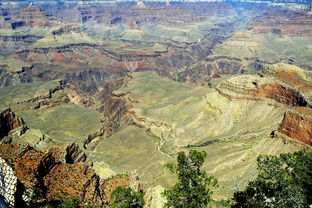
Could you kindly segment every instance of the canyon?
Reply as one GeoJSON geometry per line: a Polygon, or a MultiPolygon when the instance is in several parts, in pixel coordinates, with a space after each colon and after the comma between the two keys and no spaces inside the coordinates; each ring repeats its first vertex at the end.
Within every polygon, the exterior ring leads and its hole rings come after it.
{"type": "Polygon", "coordinates": [[[145,208],[162,207],[165,201],[161,193],[178,179],[163,166],[174,161],[179,151],[204,150],[209,154],[203,168],[219,180],[219,187],[214,190],[212,207],[230,207],[221,203],[231,198],[236,190],[242,190],[257,174],[257,156],[264,154],[276,155],[303,149],[311,152],[312,132],[312,15],[310,1],[245,1],[169,2],[138,1],[134,2],[83,1],[0,1],[0,174],[0,180],[10,178],[10,183],[0,183],[0,206],[3,200],[9,207],[32,207],[31,203],[42,204],[55,200],[81,198],[81,205],[96,205],[102,207],[109,205],[111,192],[119,186],[130,187],[143,193],[146,201],[145,208]]]}

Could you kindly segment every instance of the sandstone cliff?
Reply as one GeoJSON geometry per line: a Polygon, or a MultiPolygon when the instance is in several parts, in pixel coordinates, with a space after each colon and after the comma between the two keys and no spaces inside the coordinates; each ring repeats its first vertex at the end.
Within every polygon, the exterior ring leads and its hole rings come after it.
{"type": "Polygon", "coordinates": [[[24,133],[27,128],[26,124],[25,123],[21,117],[17,116],[16,116],[14,112],[12,112],[10,108],[9,108],[1,112],[0,113],[0,139],[7,135],[11,132],[17,130],[19,130],[20,134],[24,133]]]}
{"type": "MultiPolygon", "coordinates": [[[[280,125],[278,130],[283,134],[284,134],[300,142],[302,142],[312,146],[312,119],[311,115],[304,114],[297,111],[287,111],[284,116],[283,120],[280,125]]],[[[309,108],[308,111],[310,111],[309,108]]]]}

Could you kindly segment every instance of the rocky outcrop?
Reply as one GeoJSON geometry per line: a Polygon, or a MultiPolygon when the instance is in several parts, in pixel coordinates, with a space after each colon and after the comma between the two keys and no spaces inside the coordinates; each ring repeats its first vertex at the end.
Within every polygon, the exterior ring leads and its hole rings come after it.
{"type": "Polygon", "coordinates": [[[50,199],[54,199],[78,198],[85,202],[93,203],[97,205],[102,205],[104,202],[101,197],[101,192],[99,188],[100,183],[100,179],[98,175],[91,169],[83,163],[75,163],[70,165],[68,164],[58,164],[54,166],[51,170],[44,178],[44,185],[46,188],[46,197],[50,199]]]}
{"type": "Polygon", "coordinates": [[[4,87],[18,84],[19,83],[29,83],[33,82],[33,77],[32,79],[31,73],[32,67],[21,67],[23,68],[19,71],[13,72],[9,72],[6,68],[8,67],[5,65],[1,67],[0,68],[0,87],[4,87]]]}
{"type": "Polygon", "coordinates": [[[222,82],[218,85],[216,89],[220,94],[229,98],[242,99],[258,100],[261,98],[268,98],[284,104],[295,106],[308,106],[310,105],[300,91],[286,84],[271,78],[261,78],[256,76],[248,75],[243,75],[234,77],[222,82]]]}
{"type": "Polygon", "coordinates": [[[102,120],[102,125],[105,126],[105,135],[108,137],[119,130],[120,128],[125,127],[132,124],[133,122],[131,114],[131,112],[129,112],[129,107],[124,99],[122,95],[118,96],[113,96],[108,99],[99,109],[101,113],[103,113],[104,117],[102,120]]]}
{"type": "Polygon", "coordinates": [[[175,79],[179,81],[185,81],[194,83],[199,82],[206,82],[212,78],[219,77],[226,74],[240,74],[246,71],[257,71],[261,69],[263,64],[262,62],[256,59],[243,59],[245,60],[235,58],[227,57],[214,57],[212,58],[208,58],[204,61],[199,62],[188,67],[185,71],[181,72],[176,75],[175,79]]]}
{"type": "Polygon", "coordinates": [[[66,163],[71,164],[79,162],[86,162],[87,157],[85,153],[80,148],[78,144],[72,143],[73,144],[68,144],[66,148],[66,153],[65,160],[66,158],[66,163]]]}
{"type": "Polygon", "coordinates": [[[12,168],[7,164],[5,160],[0,157],[0,196],[2,196],[3,197],[5,202],[11,207],[14,207],[15,205],[15,197],[14,197],[16,190],[17,182],[17,178],[14,174],[14,172],[12,168]]]}
{"type": "Polygon", "coordinates": [[[67,74],[65,77],[65,82],[72,84],[80,89],[80,90],[93,94],[99,91],[104,86],[106,82],[126,75],[126,72],[119,74],[112,74],[104,71],[96,70],[87,70],[89,71],[78,72],[80,73],[67,74]]]}
{"type": "Polygon", "coordinates": [[[281,124],[280,125],[278,130],[283,134],[284,134],[300,142],[302,142],[312,146],[312,116],[300,113],[296,111],[287,111],[285,114],[281,124]]]}
{"type": "Polygon", "coordinates": [[[23,134],[27,129],[27,127],[25,123],[21,117],[15,115],[15,113],[9,108],[0,113],[0,138],[4,138],[3,137],[8,135],[10,132],[14,131],[19,130],[20,134],[23,134]]]}
{"type": "Polygon", "coordinates": [[[276,83],[272,84],[266,84],[262,85],[260,89],[255,93],[255,96],[260,97],[273,99],[281,103],[294,106],[306,106],[307,104],[306,100],[304,98],[298,90],[279,84],[276,83]]]}
{"type": "Polygon", "coordinates": [[[161,194],[163,193],[165,189],[163,187],[158,185],[159,186],[149,188],[146,192],[144,196],[145,201],[146,203],[144,207],[145,208],[160,208],[164,207],[165,202],[166,204],[166,200],[165,197],[161,194]]]}
{"type": "Polygon", "coordinates": [[[70,143],[68,144],[67,144],[59,146],[53,146],[49,148],[49,152],[51,152],[55,159],[58,163],[64,163],[73,164],[79,162],[86,162],[87,158],[87,156],[84,151],[80,148],[78,144],[74,143],[70,143]]]}
{"type": "MultiPolygon", "coordinates": [[[[79,198],[81,203],[86,205],[89,204],[100,206],[109,203],[109,197],[112,191],[119,186],[130,186],[131,183],[135,184],[130,176],[122,176],[104,180],[100,178],[88,164],[83,162],[87,156],[74,144],[69,144],[65,149],[65,153],[63,147],[53,147],[43,152],[40,152],[27,145],[15,144],[2,144],[0,147],[0,153],[5,160],[9,161],[9,165],[12,166],[10,177],[21,182],[19,188],[33,198],[33,200],[59,200],[69,198],[79,198]],[[70,154],[70,161],[67,160],[70,154]],[[61,148],[61,150],[56,149],[61,148]]],[[[16,200],[18,190],[14,188],[16,183],[12,183],[12,195],[8,196],[12,201],[16,200]]],[[[0,181],[0,196],[2,186],[0,181]]],[[[0,171],[2,162],[0,157],[0,171]]],[[[29,201],[29,197],[22,197],[24,198],[29,201]]],[[[11,190],[10,188],[5,188],[6,191],[11,190]]],[[[0,174],[1,179],[2,174],[0,174]]]]}

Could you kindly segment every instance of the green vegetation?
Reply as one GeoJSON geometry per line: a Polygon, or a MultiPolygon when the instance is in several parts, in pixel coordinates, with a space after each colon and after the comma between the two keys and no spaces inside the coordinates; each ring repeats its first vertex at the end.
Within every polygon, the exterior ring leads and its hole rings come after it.
{"type": "MultiPolygon", "coordinates": [[[[55,200],[53,199],[45,202],[32,202],[29,207],[34,208],[99,208],[99,206],[89,205],[81,205],[79,199],[77,198],[67,198],[69,199],[55,200]]],[[[36,199],[34,200],[36,201],[36,199]]]]}
{"type": "Polygon", "coordinates": [[[287,207],[294,207],[301,208],[308,207],[312,202],[312,152],[299,151],[299,152],[283,154],[279,156],[269,156],[265,155],[257,157],[259,173],[257,178],[253,181],[249,183],[244,191],[239,191],[234,194],[234,203],[232,208],[248,207],[252,208],[287,207]]]}
{"type": "Polygon", "coordinates": [[[279,60],[283,59],[284,60],[292,59],[299,65],[311,65],[311,57],[310,55],[312,51],[312,42],[310,36],[295,36],[281,35],[270,33],[255,34],[251,34],[245,31],[241,31],[237,33],[247,33],[250,37],[243,39],[239,39],[234,36],[221,44],[216,46],[213,50],[213,56],[229,56],[239,58],[254,58],[256,57],[262,60],[268,61],[279,60]],[[300,55],[298,55],[298,51],[301,51],[300,55]]]}
{"type": "Polygon", "coordinates": [[[54,80],[50,81],[44,82],[29,83],[17,84],[13,86],[4,87],[0,88],[0,108],[4,108],[15,105],[16,103],[26,101],[37,97],[41,97],[48,96],[49,92],[49,90],[53,89],[59,85],[59,80],[54,80]]]}
{"type": "Polygon", "coordinates": [[[22,60],[10,57],[6,57],[0,56],[0,65],[5,65],[7,66],[7,70],[11,72],[15,72],[23,70],[22,69],[22,67],[31,67],[31,64],[22,60]]]}
{"type": "Polygon", "coordinates": [[[60,47],[71,44],[87,43],[88,44],[101,44],[102,42],[95,39],[96,38],[91,37],[85,33],[81,32],[77,32],[71,31],[71,32],[58,35],[49,34],[44,37],[45,38],[40,39],[30,46],[30,48],[43,48],[56,47],[60,47]]]}
{"type": "Polygon", "coordinates": [[[102,140],[90,154],[89,158],[94,161],[95,168],[100,176],[104,178],[108,178],[114,173],[132,171],[134,167],[138,167],[137,170],[143,183],[150,183],[154,181],[152,180],[162,174],[162,164],[169,162],[167,158],[156,149],[160,139],[148,136],[143,129],[132,125],[121,130],[105,140],[102,140]],[[107,170],[108,168],[112,169],[111,173],[107,170]]]}
{"type": "Polygon", "coordinates": [[[100,128],[100,122],[101,114],[94,109],[82,107],[77,105],[69,104],[62,104],[64,105],[57,106],[53,108],[40,111],[27,111],[20,113],[20,114],[25,121],[29,127],[39,129],[46,134],[61,142],[69,142],[67,141],[79,142],[93,132],[100,128]]]}
{"type": "Polygon", "coordinates": [[[143,197],[143,193],[139,192],[140,191],[135,191],[130,188],[121,187],[117,187],[113,192],[111,196],[112,204],[109,206],[112,208],[143,208],[143,207],[145,203],[143,197]]]}
{"type": "Polygon", "coordinates": [[[172,187],[165,190],[163,195],[168,199],[164,207],[183,208],[197,208],[206,207],[211,200],[211,196],[212,192],[211,188],[216,186],[217,182],[213,176],[209,176],[204,170],[200,170],[207,156],[207,153],[203,151],[201,152],[195,150],[191,150],[187,156],[184,152],[179,152],[177,157],[178,165],[170,164],[166,165],[170,170],[178,175],[179,182],[172,187]]]}

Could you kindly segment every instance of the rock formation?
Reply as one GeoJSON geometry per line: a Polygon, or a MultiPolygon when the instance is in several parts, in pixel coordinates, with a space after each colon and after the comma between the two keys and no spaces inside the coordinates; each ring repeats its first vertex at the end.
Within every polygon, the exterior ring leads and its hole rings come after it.
{"type": "Polygon", "coordinates": [[[25,123],[21,117],[17,116],[16,116],[14,112],[12,112],[10,108],[8,108],[0,113],[0,139],[7,135],[11,132],[18,130],[19,130],[20,134],[24,133],[27,128],[26,124],[25,123]]]}
{"type": "MultiPolygon", "coordinates": [[[[0,175],[5,177],[4,180],[0,180],[0,194],[5,197],[7,202],[14,207],[16,194],[19,190],[16,189],[17,179],[22,185],[18,186],[33,198],[49,200],[57,200],[69,198],[79,198],[82,204],[91,204],[100,206],[109,203],[109,197],[112,191],[119,186],[128,186],[134,182],[127,176],[118,177],[104,180],[100,178],[90,166],[83,162],[76,162],[72,157],[71,161],[65,163],[58,160],[59,154],[56,150],[59,147],[54,147],[44,152],[40,152],[26,145],[10,144],[2,144],[0,150],[0,154],[4,157],[0,161],[0,169],[4,174],[0,175]],[[3,159],[5,159],[10,161],[10,166],[12,166],[13,170],[5,163],[3,159]]],[[[74,144],[69,144],[66,149],[71,156],[84,155],[79,151],[75,151],[78,147],[74,144]]],[[[77,161],[80,160],[82,161],[81,156],[76,158],[77,161]]],[[[26,197],[28,201],[30,199],[26,197]]]]}
{"type": "MultiPolygon", "coordinates": [[[[301,113],[297,111],[287,111],[284,116],[283,120],[280,125],[278,130],[283,134],[284,134],[300,142],[302,142],[312,146],[312,119],[311,114],[307,114],[301,113]]],[[[307,109],[307,112],[312,111],[309,109],[307,109]]],[[[302,108],[298,108],[301,109],[302,112],[302,108]]]]}
{"type": "Polygon", "coordinates": [[[17,178],[14,174],[13,170],[12,169],[5,161],[5,160],[0,157],[0,195],[4,197],[4,201],[11,207],[14,207],[15,203],[15,197],[14,197],[16,190],[17,182],[17,178]]]}

